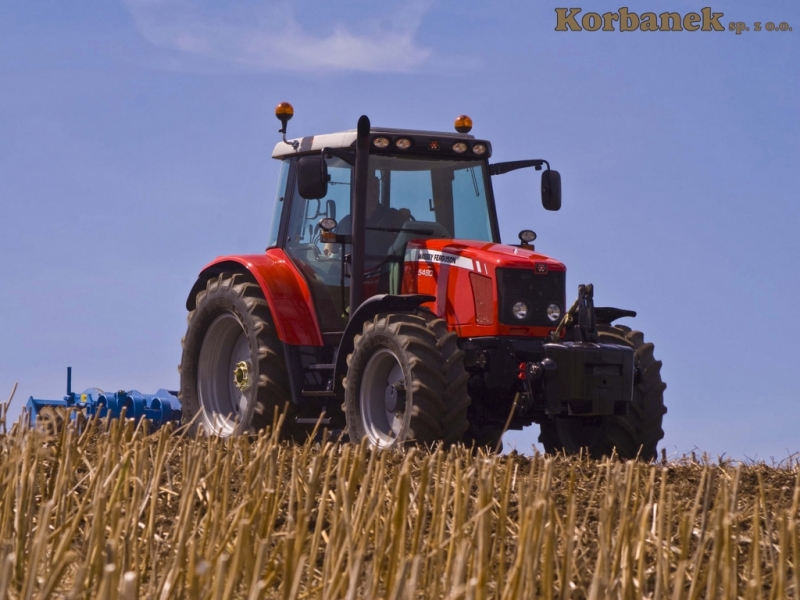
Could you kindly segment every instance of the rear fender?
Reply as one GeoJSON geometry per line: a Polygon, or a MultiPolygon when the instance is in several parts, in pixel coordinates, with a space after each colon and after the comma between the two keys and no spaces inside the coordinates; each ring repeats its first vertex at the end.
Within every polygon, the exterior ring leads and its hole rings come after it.
{"type": "Polygon", "coordinates": [[[362,331],[365,322],[374,318],[377,314],[391,312],[410,312],[419,308],[422,304],[435,301],[435,296],[420,294],[396,295],[382,294],[371,297],[362,303],[349,320],[341,339],[336,357],[334,376],[335,388],[338,393],[343,392],[342,381],[347,371],[346,357],[354,350],[354,337],[362,331]]]}
{"type": "Polygon", "coordinates": [[[279,249],[270,249],[264,254],[219,257],[202,270],[187,299],[186,306],[189,311],[195,310],[197,294],[206,287],[207,281],[223,272],[236,272],[249,273],[259,285],[270,309],[278,337],[286,344],[312,346],[323,346],[323,340],[310,291],[305,280],[285,253],[279,249]]]}

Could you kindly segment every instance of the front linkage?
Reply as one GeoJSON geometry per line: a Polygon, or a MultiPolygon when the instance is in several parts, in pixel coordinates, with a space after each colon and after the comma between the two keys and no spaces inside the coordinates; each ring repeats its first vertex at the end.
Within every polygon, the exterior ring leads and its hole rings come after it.
{"type": "MultiPolygon", "coordinates": [[[[598,342],[597,315],[593,300],[593,284],[579,286],[578,297],[563,317],[555,331],[551,334],[550,342],[542,345],[542,360],[520,364],[520,375],[524,374],[525,394],[532,399],[537,396],[543,397],[545,415],[588,416],[625,415],[632,400],[635,370],[633,349],[628,346],[598,342]],[[559,341],[562,335],[568,332],[572,335],[574,341],[559,341]]],[[[604,318],[626,316],[636,316],[631,310],[601,309],[604,318]]]]}

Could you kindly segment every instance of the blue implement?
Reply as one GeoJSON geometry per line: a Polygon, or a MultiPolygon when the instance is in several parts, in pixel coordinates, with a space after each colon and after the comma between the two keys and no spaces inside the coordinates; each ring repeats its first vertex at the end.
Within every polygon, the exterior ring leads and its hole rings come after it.
{"type": "MultiPolygon", "coordinates": [[[[96,388],[90,388],[79,394],[72,392],[71,385],[71,367],[67,367],[67,393],[62,400],[53,400],[29,398],[26,405],[30,426],[35,426],[38,415],[46,407],[77,409],[83,411],[87,417],[97,415],[101,417],[121,418],[123,409],[127,418],[132,418],[137,421],[144,417],[151,421],[155,430],[170,421],[180,424],[181,418],[181,405],[176,393],[161,388],[154,394],[143,394],[135,390],[108,393],[96,388]]],[[[73,419],[75,411],[70,411],[73,419]]]]}

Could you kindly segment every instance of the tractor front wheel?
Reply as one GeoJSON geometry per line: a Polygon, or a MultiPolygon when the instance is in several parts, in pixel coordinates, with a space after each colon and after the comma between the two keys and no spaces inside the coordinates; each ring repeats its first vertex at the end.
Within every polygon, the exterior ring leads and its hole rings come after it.
{"type": "Polygon", "coordinates": [[[643,460],[651,460],[657,457],[657,443],[663,438],[662,419],[667,410],[664,404],[663,395],[666,384],[662,382],[660,371],[662,363],[653,357],[653,344],[644,342],[643,334],[624,326],[597,325],[599,343],[626,345],[633,348],[638,376],[633,392],[633,399],[626,416],[578,417],[557,417],[542,424],[539,439],[548,453],[564,452],[574,454],[586,448],[591,456],[597,458],[610,455],[615,451],[618,456],[626,459],[639,458],[643,460]]]}
{"type": "Polygon", "coordinates": [[[468,427],[467,414],[469,399],[466,386],[468,377],[463,365],[463,352],[458,348],[456,334],[448,330],[445,322],[428,311],[421,310],[413,313],[384,313],[365,323],[362,332],[354,338],[354,350],[347,358],[348,372],[344,382],[345,394],[344,410],[351,440],[358,441],[366,437],[371,445],[378,447],[395,447],[410,442],[428,444],[440,441],[447,445],[461,441],[468,427]]]}
{"type": "Polygon", "coordinates": [[[189,314],[187,332],[183,340],[183,350],[180,368],[181,378],[180,394],[185,422],[192,424],[192,430],[225,437],[235,434],[253,432],[272,424],[275,410],[282,411],[288,406],[290,412],[286,418],[292,417],[287,372],[280,342],[275,332],[270,312],[259,285],[244,273],[223,273],[208,280],[205,290],[196,295],[196,308],[189,314]]]}

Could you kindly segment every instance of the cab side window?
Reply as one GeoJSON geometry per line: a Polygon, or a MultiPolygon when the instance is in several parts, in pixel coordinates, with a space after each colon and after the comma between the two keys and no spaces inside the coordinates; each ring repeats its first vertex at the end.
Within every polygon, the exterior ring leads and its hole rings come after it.
{"type": "Polygon", "coordinates": [[[267,247],[274,247],[278,245],[278,237],[282,214],[285,204],[285,200],[290,192],[287,187],[290,163],[290,159],[283,159],[281,166],[277,193],[270,230],[267,247]]]}

